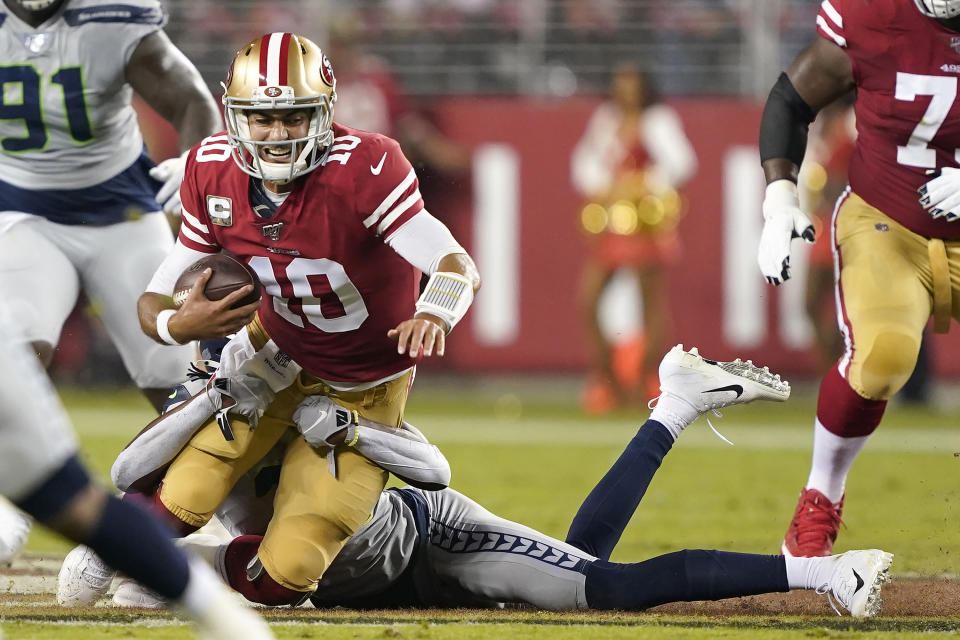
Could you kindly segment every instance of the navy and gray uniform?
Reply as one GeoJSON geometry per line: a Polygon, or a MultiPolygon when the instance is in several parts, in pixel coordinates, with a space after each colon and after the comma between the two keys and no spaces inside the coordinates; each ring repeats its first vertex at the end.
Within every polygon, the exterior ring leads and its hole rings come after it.
{"type": "Polygon", "coordinates": [[[16,322],[24,327],[27,340],[55,345],[82,288],[98,311],[132,378],[142,388],[171,387],[177,384],[192,355],[192,348],[161,346],[142,333],[136,313],[136,302],[159,264],[174,245],[171,230],[154,197],[160,185],[147,174],[154,164],[147,158],[132,101],[133,90],[126,80],[126,66],[140,41],[161,29],[166,19],[158,0],[72,0],[47,21],[34,29],[9,12],[0,12],[0,83],[3,87],[0,105],[0,294],[16,322]]]}
{"type": "Polygon", "coordinates": [[[452,488],[434,492],[408,488],[383,491],[370,520],[350,539],[323,576],[311,600],[318,608],[337,605],[365,608],[397,606],[443,607],[448,606],[493,606],[499,603],[526,603],[544,609],[586,609],[585,574],[594,557],[570,545],[514,522],[499,517],[452,488]]]}

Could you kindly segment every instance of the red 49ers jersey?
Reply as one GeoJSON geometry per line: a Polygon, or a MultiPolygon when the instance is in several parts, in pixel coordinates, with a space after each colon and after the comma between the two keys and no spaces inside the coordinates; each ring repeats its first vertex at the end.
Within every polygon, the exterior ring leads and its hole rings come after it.
{"type": "Polygon", "coordinates": [[[392,138],[334,124],[335,139],[325,164],[297,180],[292,191],[269,220],[255,214],[249,196],[251,178],[234,163],[225,134],[211,136],[194,147],[189,154],[181,190],[183,222],[178,240],[189,248],[213,254],[225,249],[255,269],[265,290],[259,314],[262,324],[280,348],[310,373],[326,380],[356,383],[382,379],[412,366],[415,361],[397,353],[396,343],[387,337],[387,331],[414,314],[419,284],[419,271],[394,252],[384,241],[424,208],[413,168],[392,138]]]}
{"type": "Polygon", "coordinates": [[[851,188],[866,201],[912,231],[925,236],[952,239],[960,239],[960,224],[933,218],[919,206],[917,189],[928,181],[925,171],[945,167],[957,167],[960,160],[960,102],[958,98],[958,78],[960,74],[960,33],[946,29],[934,20],[921,14],[912,0],[823,0],[817,18],[817,27],[820,35],[844,48],[851,61],[857,92],[855,107],[858,137],[849,170],[851,188]]]}

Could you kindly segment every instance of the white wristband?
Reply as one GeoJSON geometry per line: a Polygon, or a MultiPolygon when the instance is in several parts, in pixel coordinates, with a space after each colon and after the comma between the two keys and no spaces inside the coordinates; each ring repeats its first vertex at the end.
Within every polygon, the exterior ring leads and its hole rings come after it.
{"type": "Polygon", "coordinates": [[[466,277],[458,273],[450,272],[436,272],[431,275],[423,292],[416,304],[416,311],[429,313],[438,317],[446,323],[446,331],[448,334],[464,316],[472,303],[474,295],[472,284],[466,277]]]}
{"type": "Polygon", "coordinates": [[[172,345],[179,345],[183,344],[173,338],[169,331],[168,324],[171,316],[177,312],[172,309],[164,309],[157,314],[156,319],[156,330],[158,335],[165,344],[172,345]]]}

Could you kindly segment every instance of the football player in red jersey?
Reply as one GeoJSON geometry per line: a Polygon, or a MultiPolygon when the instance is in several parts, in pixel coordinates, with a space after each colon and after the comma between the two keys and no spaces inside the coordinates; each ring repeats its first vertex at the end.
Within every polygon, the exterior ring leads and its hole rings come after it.
{"type": "Polygon", "coordinates": [[[960,103],[956,100],[960,68],[960,0],[823,0],[816,20],[819,39],[799,55],[770,92],[759,131],[762,163],[768,185],[763,205],[764,223],[757,260],[768,281],[777,286],[789,277],[791,238],[813,239],[813,224],[798,208],[796,180],[805,147],[807,127],[818,110],[852,88],[857,90],[855,109],[858,136],[849,169],[849,186],[839,198],[832,220],[839,325],[845,341],[845,353],[820,384],[811,471],[781,549],[784,554],[814,556],[830,554],[840,522],[846,476],[855,457],[880,422],[887,400],[905,383],[914,368],[924,327],[932,316],[936,331],[946,331],[951,318],[960,318],[960,136],[960,103]]]}
{"type": "Polygon", "coordinates": [[[239,331],[225,351],[219,376],[228,381],[232,373],[253,373],[265,379],[277,395],[256,425],[235,417],[212,422],[198,433],[171,464],[152,504],[184,533],[205,524],[236,481],[278,441],[289,437],[272,520],[260,547],[226,559],[233,586],[251,600],[268,604],[288,604],[306,597],[343,544],[369,516],[386,481],[386,473],[345,446],[326,457],[294,435],[292,412],[306,395],[325,394],[370,420],[399,427],[417,358],[445,352],[445,336],[465,314],[480,283],[476,267],[446,227],[425,210],[414,170],[392,138],[333,123],[335,80],[330,62],[315,43],[291,33],[273,33],[253,41],[238,52],[226,79],[224,100],[227,132],[203,140],[189,155],[181,196],[184,220],[175,249],[158,271],[138,304],[143,329],[157,340],[176,343],[239,331]],[[176,311],[169,296],[179,272],[201,256],[226,250],[255,269],[265,290],[263,302],[231,309],[247,287],[216,303],[203,297],[204,276],[176,311]],[[430,275],[425,291],[418,297],[420,271],[430,275]]]}

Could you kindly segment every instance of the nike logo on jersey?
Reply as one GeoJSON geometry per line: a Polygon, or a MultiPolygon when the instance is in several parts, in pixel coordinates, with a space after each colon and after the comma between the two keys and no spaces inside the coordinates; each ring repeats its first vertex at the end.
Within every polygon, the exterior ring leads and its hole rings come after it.
{"type": "Polygon", "coordinates": [[[731,391],[736,393],[736,397],[738,398],[742,395],[744,390],[742,386],[738,384],[735,384],[726,386],[713,389],[707,390],[701,393],[719,392],[726,391],[731,391]]]}
{"type": "Polygon", "coordinates": [[[382,170],[387,153],[385,151],[376,167],[371,164],[370,169],[371,173],[375,176],[380,174],[382,170]]]}

